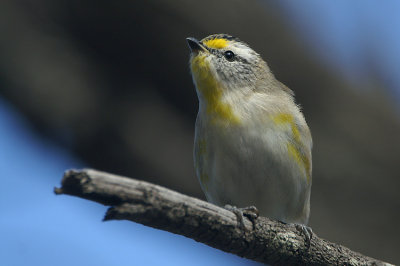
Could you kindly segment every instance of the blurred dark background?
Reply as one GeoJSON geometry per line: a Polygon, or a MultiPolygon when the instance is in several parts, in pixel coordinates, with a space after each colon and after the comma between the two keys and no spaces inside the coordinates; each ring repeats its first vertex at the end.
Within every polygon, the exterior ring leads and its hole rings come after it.
{"type": "MultiPolygon", "coordinates": [[[[310,225],[317,235],[373,257],[395,263],[400,263],[398,239],[400,232],[398,225],[400,217],[399,177],[400,131],[399,104],[399,68],[385,68],[385,58],[399,58],[400,49],[387,56],[385,51],[390,51],[379,34],[382,30],[376,25],[364,25],[358,21],[355,31],[365,26],[356,43],[349,41],[349,48],[358,52],[362,68],[356,68],[346,53],[335,53],[332,45],[345,36],[336,34],[339,30],[354,25],[342,22],[355,14],[339,16],[336,28],[322,27],[328,21],[320,9],[312,9],[313,1],[306,1],[309,9],[292,7],[290,1],[283,2],[247,0],[196,1],[180,0],[147,1],[5,0],[0,2],[0,97],[18,113],[37,137],[67,152],[81,162],[77,164],[153,182],[204,199],[193,170],[192,149],[194,126],[198,103],[188,66],[189,53],[185,40],[187,36],[201,38],[213,33],[229,33],[245,41],[263,56],[279,80],[295,91],[297,102],[301,104],[314,139],[313,160],[313,182],[310,225]],[[316,24],[319,31],[311,31],[316,24]]],[[[52,186],[59,184],[62,171],[45,181],[52,186]]],[[[29,178],[38,182],[43,177],[32,173],[29,178]]],[[[359,5],[370,5],[372,1],[364,1],[359,5]]],[[[338,7],[330,12],[343,12],[338,7]]]]}

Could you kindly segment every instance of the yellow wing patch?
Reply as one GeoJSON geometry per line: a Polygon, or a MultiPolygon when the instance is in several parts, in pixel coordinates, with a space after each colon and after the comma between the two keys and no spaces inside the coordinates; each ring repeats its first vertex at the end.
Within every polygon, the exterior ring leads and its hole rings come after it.
{"type": "Polygon", "coordinates": [[[287,123],[290,124],[294,140],[299,143],[300,143],[300,134],[296,125],[295,125],[293,116],[289,114],[285,113],[283,113],[276,115],[273,119],[275,123],[276,124],[283,124],[287,123]]]}
{"type": "Polygon", "coordinates": [[[215,39],[211,39],[203,42],[207,47],[215,49],[220,49],[224,48],[228,45],[228,41],[225,39],[221,38],[217,38],[215,39]]]}
{"type": "Polygon", "coordinates": [[[297,163],[305,168],[307,178],[307,182],[311,181],[310,180],[310,162],[307,156],[304,155],[300,153],[300,152],[293,144],[289,143],[288,142],[287,146],[289,154],[295,159],[297,163]]]}
{"type": "Polygon", "coordinates": [[[305,148],[301,141],[300,137],[300,133],[294,121],[294,117],[291,115],[286,113],[282,113],[273,117],[273,120],[276,125],[285,124],[289,124],[291,128],[293,139],[293,143],[288,143],[287,146],[288,152],[295,160],[300,166],[304,167],[306,174],[308,183],[310,181],[311,165],[310,161],[306,154],[302,153],[300,148],[305,148]]]}
{"type": "Polygon", "coordinates": [[[198,89],[204,98],[207,105],[206,109],[207,113],[211,115],[215,115],[211,121],[216,122],[215,118],[219,118],[220,121],[227,122],[234,124],[240,124],[240,119],[234,112],[230,105],[221,101],[222,95],[222,88],[212,74],[210,68],[209,64],[206,60],[206,55],[199,54],[192,59],[191,63],[191,67],[194,78],[198,89]]]}

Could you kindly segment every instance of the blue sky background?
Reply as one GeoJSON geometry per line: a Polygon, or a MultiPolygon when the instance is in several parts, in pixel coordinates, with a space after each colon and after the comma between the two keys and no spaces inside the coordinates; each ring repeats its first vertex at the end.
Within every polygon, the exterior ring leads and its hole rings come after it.
{"type": "Polygon", "coordinates": [[[338,0],[332,1],[310,0],[295,1],[291,0],[281,0],[274,3],[285,12],[285,20],[288,24],[312,51],[316,55],[334,68],[336,72],[346,77],[350,80],[367,86],[378,74],[381,84],[389,94],[396,97],[397,103],[400,99],[400,0],[385,0],[381,1],[375,0],[338,0]]]}
{"type": "MultiPolygon", "coordinates": [[[[64,169],[87,167],[84,162],[79,161],[53,143],[36,135],[27,123],[12,106],[0,99],[0,176],[1,180],[0,195],[0,258],[4,265],[180,265],[255,265],[257,264],[213,249],[189,239],[129,222],[101,222],[106,207],[84,200],[67,196],[54,196],[53,187],[58,186],[64,169]]],[[[279,3],[286,14],[287,22],[316,54],[354,82],[367,83],[371,78],[372,71],[379,73],[381,79],[390,94],[400,98],[400,1],[344,0],[333,1],[307,0],[300,1],[280,0],[279,3]]]]}
{"type": "Polygon", "coordinates": [[[227,263],[231,265],[256,265],[258,264],[217,250],[184,237],[125,221],[101,222],[107,208],[96,203],[69,196],[56,196],[53,192],[53,186],[59,186],[63,171],[70,168],[82,168],[85,164],[76,160],[69,154],[52,143],[35,135],[25,120],[8,104],[0,99],[0,175],[1,179],[0,196],[0,256],[2,265],[63,265],[67,266],[76,265],[219,265],[227,263]]]}

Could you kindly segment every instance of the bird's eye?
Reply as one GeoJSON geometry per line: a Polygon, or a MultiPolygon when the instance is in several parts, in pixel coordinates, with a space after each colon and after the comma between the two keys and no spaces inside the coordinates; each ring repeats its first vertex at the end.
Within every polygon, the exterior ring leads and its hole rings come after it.
{"type": "Polygon", "coordinates": [[[225,51],[224,55],[227,60],[229,61],[233,61],[235,55],[232,51],[228,50],[229,51],[225,51]]]}

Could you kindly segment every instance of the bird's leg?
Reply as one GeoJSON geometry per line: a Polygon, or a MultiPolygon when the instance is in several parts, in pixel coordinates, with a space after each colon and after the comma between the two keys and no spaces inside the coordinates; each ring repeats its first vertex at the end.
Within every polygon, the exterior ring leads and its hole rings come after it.
{"type": "Polygon", "coordinates": [[[243,229],[245,229],[244,220],[243,221],[243,216],[247,217],[252,223],[253,225],[253,230],[255,227],[255,221],[259,215],[259,213],[258,209],[254,206],[250,206],[242,208],[237,208],[236,206],[232,206],[228,204],[223,207],[226,209],[233,212],[236,216],[238,221],[238,225],[243,229]]]}

